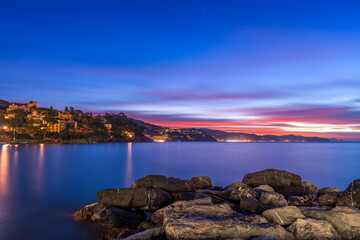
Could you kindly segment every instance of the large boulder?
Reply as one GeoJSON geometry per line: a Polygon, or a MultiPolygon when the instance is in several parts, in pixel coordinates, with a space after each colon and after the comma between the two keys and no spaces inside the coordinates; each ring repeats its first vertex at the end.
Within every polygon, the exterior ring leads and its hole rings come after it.
{"type": "Polygon", "coordinates": [[[153,213],[151,217],[151,221],[158,225],[161,225],[164,219],[171,214],[176,213],[188,213],[211,217],[216,218],[229,218],[237,215],[238,213],[233,210],[232,206],[228,203],[217,204],[213,204],[212,198],[208,197],[200,199],[188,201],[178,201],[165,207],[160,209],[153,213]]]}
{"type": "Polygon", "coordinates": [[[213,187],[213,184],[210,178],[211,177],[205,176],[200,176],[196,177],[192,177],[191,180],[196,186],[197,189],[204,189],[208,188],[213,187]]]}
{"type": "Polygon", "coordinates": [[[87,205],[82,209],[77,211],[72,214],[72,218],[76,221],[78,222],[85,221],[90,221],[93,214],[101,209],[105,207],[105,205],[99,202],[98,202],[88,205],[87,205]]]}
{"type": "Polygon", "coordinates": [[[226,189],[224,190],[229,190],[231,191],[237,188],[242,187],[250,187],[246,184],[241,182],[236,182],[232,183],[224,188],[226,189]]]}
{"type": "Polygon", "coordinates": [[[170,193],[187,192],[192,191],[192,188],[184,181],[177,180],[173,178],[168,178],[164,176],[160,175],[149,175],[145,177],[140,179],[139,179],[132,184],[131,188],[157,188],[162,189],[170,193]]]}
{"type": "Polygon", "coordinates": [[[129,211],[118,208],[112,207],[108,207],[102,209],[92,215],[91,220],[97,223],[99,223],[109,228],[113,228],[129,226],[135,227],[136,226],[143,220],[145,216],[143,214],[136,212],[129,211]]]}
{"type": "Polygon", "coordinates": [[[346,206],[360,208],[360,179],[358,179],[350,183],[350,184],[347,189],[338,196],[337,201],[337,205],[342,206],[346,206]]]}
{"type": "Polygon", "coordinates": [[[315,184],[305,181],[301,183],[301,186],[306,187],[309,189],[309,194],[312,195],[317,195],[318,191],[318,187],[315,184]]]}
{"type": "Polygon", "coordinates": [[[261,213],[265,210],[266,206],[265,208],[264,204],[260,203],[258,200],[249,198],[242,196],[240,200],[240,206],[239,204],[240,210],[241,212],[249,214],[257,213],[259,214],[261,213]]]}
{"type": "Polygon", "coordinates": [[[360,210],[356,208],[349,207],[343,206],[338,206],[334,208],[324,207],[319,208],[317,207],[308,207],[300,208],[303,214],[308,217],[320,220],[324,220],[330,223],[343,239],[348,240],[353,240],[360,239],[360,210]]]}
{"type": "Polygon", "coordinates": [[[105,189],[98,192],[97,195],[101,202],[103,204],[125,208],[140,208],[144,210],[152,211],[156,211],[156,210],[165,206],[171,203],[172,199],[169,193],[163,190],[159,189],[137,188],[132,189],[105,189]]]}
{"type": "Polygon", "coordinates": [[[341,240],[341,239],[340,235],[336,232],[332,225],[326,221],[322,220],[317,220],[309,218],[302,219],[300,218],[287,228],[288,231],[292,232],[297,240],[341,240]]]}
{"type": "Polygon", "coordinates": [[[278,193],[261,192],[260,199],[259,197],[259,202],[267,206],[267,208],[275,208],[284,207],[288,206],[288,202],[286,200],[284,196],[278,193]]]}
{"type": "Polygon", "coordinates": [[[248,186],[246,185],[242,185],[235,188],[233,189],[230,195],[230,200],[235,201],[240,201],[241,197],[244,197],[252,199],[257,199],[259,195],[258,194],[258,193],[248,186]]]}
{"type": "Polygon", "coordinates": [[[254,188],[254,190],[262,191],[271,192],[269,193],[274,193],[275,191],[271,186],[267,185],[261,185],[259,186],[254,188]]]}
{"type": "Polygon", "coordinates": [[[164,220],[163,228],[165,229],[166,235],[168,240],[183,239],[242,239],[260,236],[281,240],[290,240],[294,239],[293,235],[282,227],[278,225],[267,223],[258,223],[259,217],[247,217],[247,219],[240,217],[235,217],[230,219],[226,218],[215,218],[217,219],[197,215],[177,214],[173,214],[164,220]]]}
{"type": "Polygon", "coordinates": [[[322,195],[318,198],[318,201],[320,206],[324,206],[335,207],[337,202],[338,196],[341,194],[337,192],[329,192],[322,195]]]}
{"type": "Polygon", "coordinates": [[[293,223],[296,219],[301,218],[306,218],[296,206],[286,206],[288,207],[276,208],[267,210],[262,213],[263,218],[264,217],[271,222],[275,223],[279,225],[289,225],[293,223]]]}
{"type": "Polygon", "coordinates": [[[342,191],[338,188],[332,187],[325,187],[318,190],[318,196],[320,196],[326,193],[332,193],[336,192],[339,193],[342,191]]]}
{"type": "Polygon", "coordinates": [[[275,191],[285,196],[285,198],[288,198],[290,196],[300,196],[309,195],[310,193],[310,191],[308,187],[300,186],[288,186],[280,188],[279,188],[275,191]]]}
{"type": "Polygon", "coordinates": [[[165,239],[165,233],[163,229],[158,227],[150,229],[131,235],[126,238],[122,239],[125,240],[148,240],[161,239],[165,239]]]}
{"type": "Polygon", "coordinates": [[[252,187],[256,187],[262,185],[269,185],[275,189],[276,190],[283,187],[296,186],[301,186],[301,177],[298,175],[282,170],[271,169],[267,169],[265,170],[259,171],[254,173],[246,174],[244,177],[242,182],[252,187]]]}

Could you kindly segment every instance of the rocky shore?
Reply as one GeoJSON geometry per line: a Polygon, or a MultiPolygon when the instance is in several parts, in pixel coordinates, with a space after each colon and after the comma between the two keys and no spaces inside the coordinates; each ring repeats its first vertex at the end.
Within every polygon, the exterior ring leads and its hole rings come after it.
{"type": "Polygon", "coordinates": [[[243,239],[262,240],[267,239],[290,240],[321,240],[360,239],[360,179],[353,181],[344,192],[332,187],[320,188],[310,182],[303,182],[300,176],[282,170],[269,169],[245,175],[242,182],[236,182],[224,187],[213,186],[211,179],[205,176],[194,177],[189,180],[184,180],[157,175],[150,175],[138,180],[128,189],[105,189],[98,192],[99,202],[87,206],[71,215],[76,222],[87,222],[103,229],[99,239],[126,239],[130,240],[161,239],[243,239]]]}

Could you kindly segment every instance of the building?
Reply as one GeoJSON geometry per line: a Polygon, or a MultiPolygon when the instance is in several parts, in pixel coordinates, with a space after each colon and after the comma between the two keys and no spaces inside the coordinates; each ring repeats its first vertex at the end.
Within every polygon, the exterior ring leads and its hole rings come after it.
{"type": "Polygon", "coordinates": [[[62,120],[57,120],[57,123],[53,124],[49,123],[47,123],[47,131],[50,132],[59,133],[66,128],[66,121],[62,120]]]}
{"type": "Polygon", "coordinates": [[[68,121],[72,121],[73,119],[72,114],[71,116],[70,112],[66,111],[62,112],[59,111],[57,115],[57,118],[63,120],[68,121]]]}
{"type": "Polygon", "coordinates": [[[32,120],[38,122],[43,122],[43,118],[47,116],[47,113],[45,112],[38,112],[37,110],[33,109],[30,114],[27,114],[27,118],[30,120],[32,120]]]}
{"type": "Polygon", "coordinates": [[[107,129],[109,132],[110,132],[112,128],[112,124],[108,123],[105,123],[104,125],[107,129]]]}
{"type": "Polygon", "coordinates": [[[31,101],[28,103],[14,103],[14,102],[8,105],[6,112],[7,110],[7,112],[15,110],[19,110],[19,109],[24,111],[28,113],[33,109],[37,109],[38,107],[38,102],[36,101],[31,101]]]}

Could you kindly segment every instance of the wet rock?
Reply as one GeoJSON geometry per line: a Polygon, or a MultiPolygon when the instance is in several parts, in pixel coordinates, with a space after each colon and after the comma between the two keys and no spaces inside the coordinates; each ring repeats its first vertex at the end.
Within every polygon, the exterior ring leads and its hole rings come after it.
{"type": "Polygon", "coordinates": [[[264,211],[265,207],[264,205],[255,199],[252,199],[242,196],[240,200],[240,211],[244,213],[249,213],[251,214],[256,213],[260,213],[264,211]]]}
{"type": "Polygon", "coordinates": [[[310,207],[300,208],[303,214],[308,217],[320,220],[324,220],[330,223],[334,228],[339,235],[344,239],[349,240],[360,239],[360,210],[356,208],[349,207],[343,206],[338,206],[334,208],[324,207],[319,208],[317,207],[310,207]]]}
{"type": "Polygon", "coordinates": [[[143,215],[139,213],[128,211],[122,209],[110,207],[106,207],[108,208],[103,208],[92,215],[91,219],[92,221],[98,223],[107,227],[110,228],[129,226],[136,226],[144,219],[144,215],[143,215]]]}
{"type": "Polygon", "coordinates": [[[346,206],[360,208],[360,179],[358,179],[350,183],[350,184],[347,189],[338,196],[337,201],[337,205],[342,206],[346,206]]]}
{"type": "Polygon", "coordinates": [[[242,187],[250,187],[246,184],[241,182],[236,182],[232,183],[224,188],[226,189],[224,190],[229,190],[231,191],[237,188],[242,187]]]}
{"type": "Polygon", "coordinates": [[[131,189],[105,189],[98,192],[97,195],[101,201],[102,204],[105,204],[110,206],[114,206],[126,208],[139,208],[150,211],[154,211],[167,205],[171,203],[172,199],[169,193],[163,190],[159,189],[135,188],[131,189]]]}
{"type": "Polygon", "coordinates": [[[267,210],[262,213],[263,218],[264,217],[271,222],[281,225],[289,225],[293,223],[296,219],[301,218],[306,218],[296,206],[286,206],[288,207],[276,208],[267,210]]]}
{"type": "Polygon", "coordinates": [[[286,200],[284,196],[278,193],[261,192],[260,199],[259,197],[259,202],[267,206],[267,208],[275,208],[284,207],[288,206],[288,202],[286,200]]]}
{"type": "Polygon", "coordinates": [[[284,195],[285,198],[288,198],[290,196],[300,196],[309,195],[310,193],[309,189],[308,187],[298,186],[290,186],[286,187],[283,187],[276,190],[276,192],[280,193],[280,194],[284,195]]]}
{"type": "Polygon", "coordinates": [[[268,185],[261,185],[259,186],[254,188],[254,190],[259,190],[268,192],[273,193],[276,191],[270,186],[268,185]]]}
{"type": "Polygon", "coordinates": [[[341,240],[341,239],[340,235],[336,232],[332,225],[326,221],[322,220],[317,220],[309,218],[302,219],[300,218],[287,228],[288,231],[292,232],[297,240],[341,240]]]}
{"type": "Polygon", "coordinates": [[[99,202],[96,203],[88,205],[86,205],[83,209],[79,210],[72,214],[72,218],[76,221],[78,222],[85,221],[90,221],[93,214],[101,209],[105,207],[105,205],[99,202]]]}
{"type": "Polygon", "coordinates": [[[309,190],[309,195],[317,195],[318,191],[318,187],[315,184],[305,181],[301,183],[302,188],[303,187],[307,187],[309,190]]]}
{"type": "Polygon", "coordinates": [[[341,192],[341,190],[337,188],[333,187],[327,187],[319,189],[318,194],[318,196],[320,196],[326,193],[339,192],[341,192]]]}
{"type": "Polygon", "coordinates": [[[200,176],[196,177],[192,177],[191,180],[196,186],[197,189],[204,189],[208,188],[213,187],[213,184],[210,178],[211,177],[205,176],[200,176]]]}
{"type": "Polygon", "coordinates": [[[233,189],[230,195],[230,200],[235,201],[240,201],[241,197],[244,197],[252,199],[257,199],[258,197],[258,193],[248,186],[247,185],[243,185],[233,189]]]}
{"type": "Polygon", "coordinates": [[[293,186],[301,186],[301,177],[298,175],[282,170],[271,169],[267,169],[265,170],[248,174],[245,175],[242,182],[252,187],[256,187],[262,185],[269,185],[275,189],[276,190],[279,188],[293,186]]]}
{"type": "Polygon", "coordinates": [[[338,197],[340,194],[341,193],[333,192],[327,192],[329,193],[325,193],[318,198],[319,204],[320,206],[324,206],[335,207],[337,202],[338,197]]]}
{"type": "Polygon", "coordinates": [[[316,206],[320,204],[316,201],[316,197],[313,195],[307,195],[305,196],[295,196],[289,197],[288,201],[289,205],[298,206],[316,206]]]}
{"type": "Polygon", "coordinates": [[[172,215],[165,219],[163,227],[166,233],[167,239],[242,239],[260,236],[282,240],[290,240],[294,239],[293,235],[280,226],[278,225],[267,223],[257,223],[248,218],[248,222],[241,218],[221,219],[216,219],[198,216],[196,215],[183,215],[178,214],[172,215]]]}
{"type": "Polygon", "coordinates": [[[165,176],[159,175],[149,175],[136,181],[132,184],[131,188],[157,188],[162,189],[170,193],[176,192],[174,193],[192,191],[191,187],[184,181],[176,180],[172,178],[166,178],[165,176]]]}
{"type": "Polygon", "coordinates": [[[165,233],[163,229],[158,227],[150,229],[137,233],[129,236],[126,238],[123,239],[125,240],[155,240],[166,239],[165,233]]]}

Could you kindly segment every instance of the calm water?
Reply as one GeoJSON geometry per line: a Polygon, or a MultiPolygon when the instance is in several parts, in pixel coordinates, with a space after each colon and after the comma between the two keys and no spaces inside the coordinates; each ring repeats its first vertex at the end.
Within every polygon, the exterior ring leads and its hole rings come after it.
{"type": "Polygon", "coordinates": [[[301,175],[303,180],[313,182],[320,187],[333,186],[343,189],[352,181],[360,177],[360,143],[138,143],[132,144],[58,145],[26,145],[22,146],[0,145],[0,240],[23,239],[96,239],[96,234],[89,227],[73,223],[70,216],[73,211],[81,208],[86,204],[97,202],[96,191],[106,188],[129,187],[134,180],[149,174],[159,174],[183,178],[188,178],[199,175],[207,175],[211,177],[215,185],[223,186],[242,179],[244,174],[268,168],[284,169],[301,175]]]}

